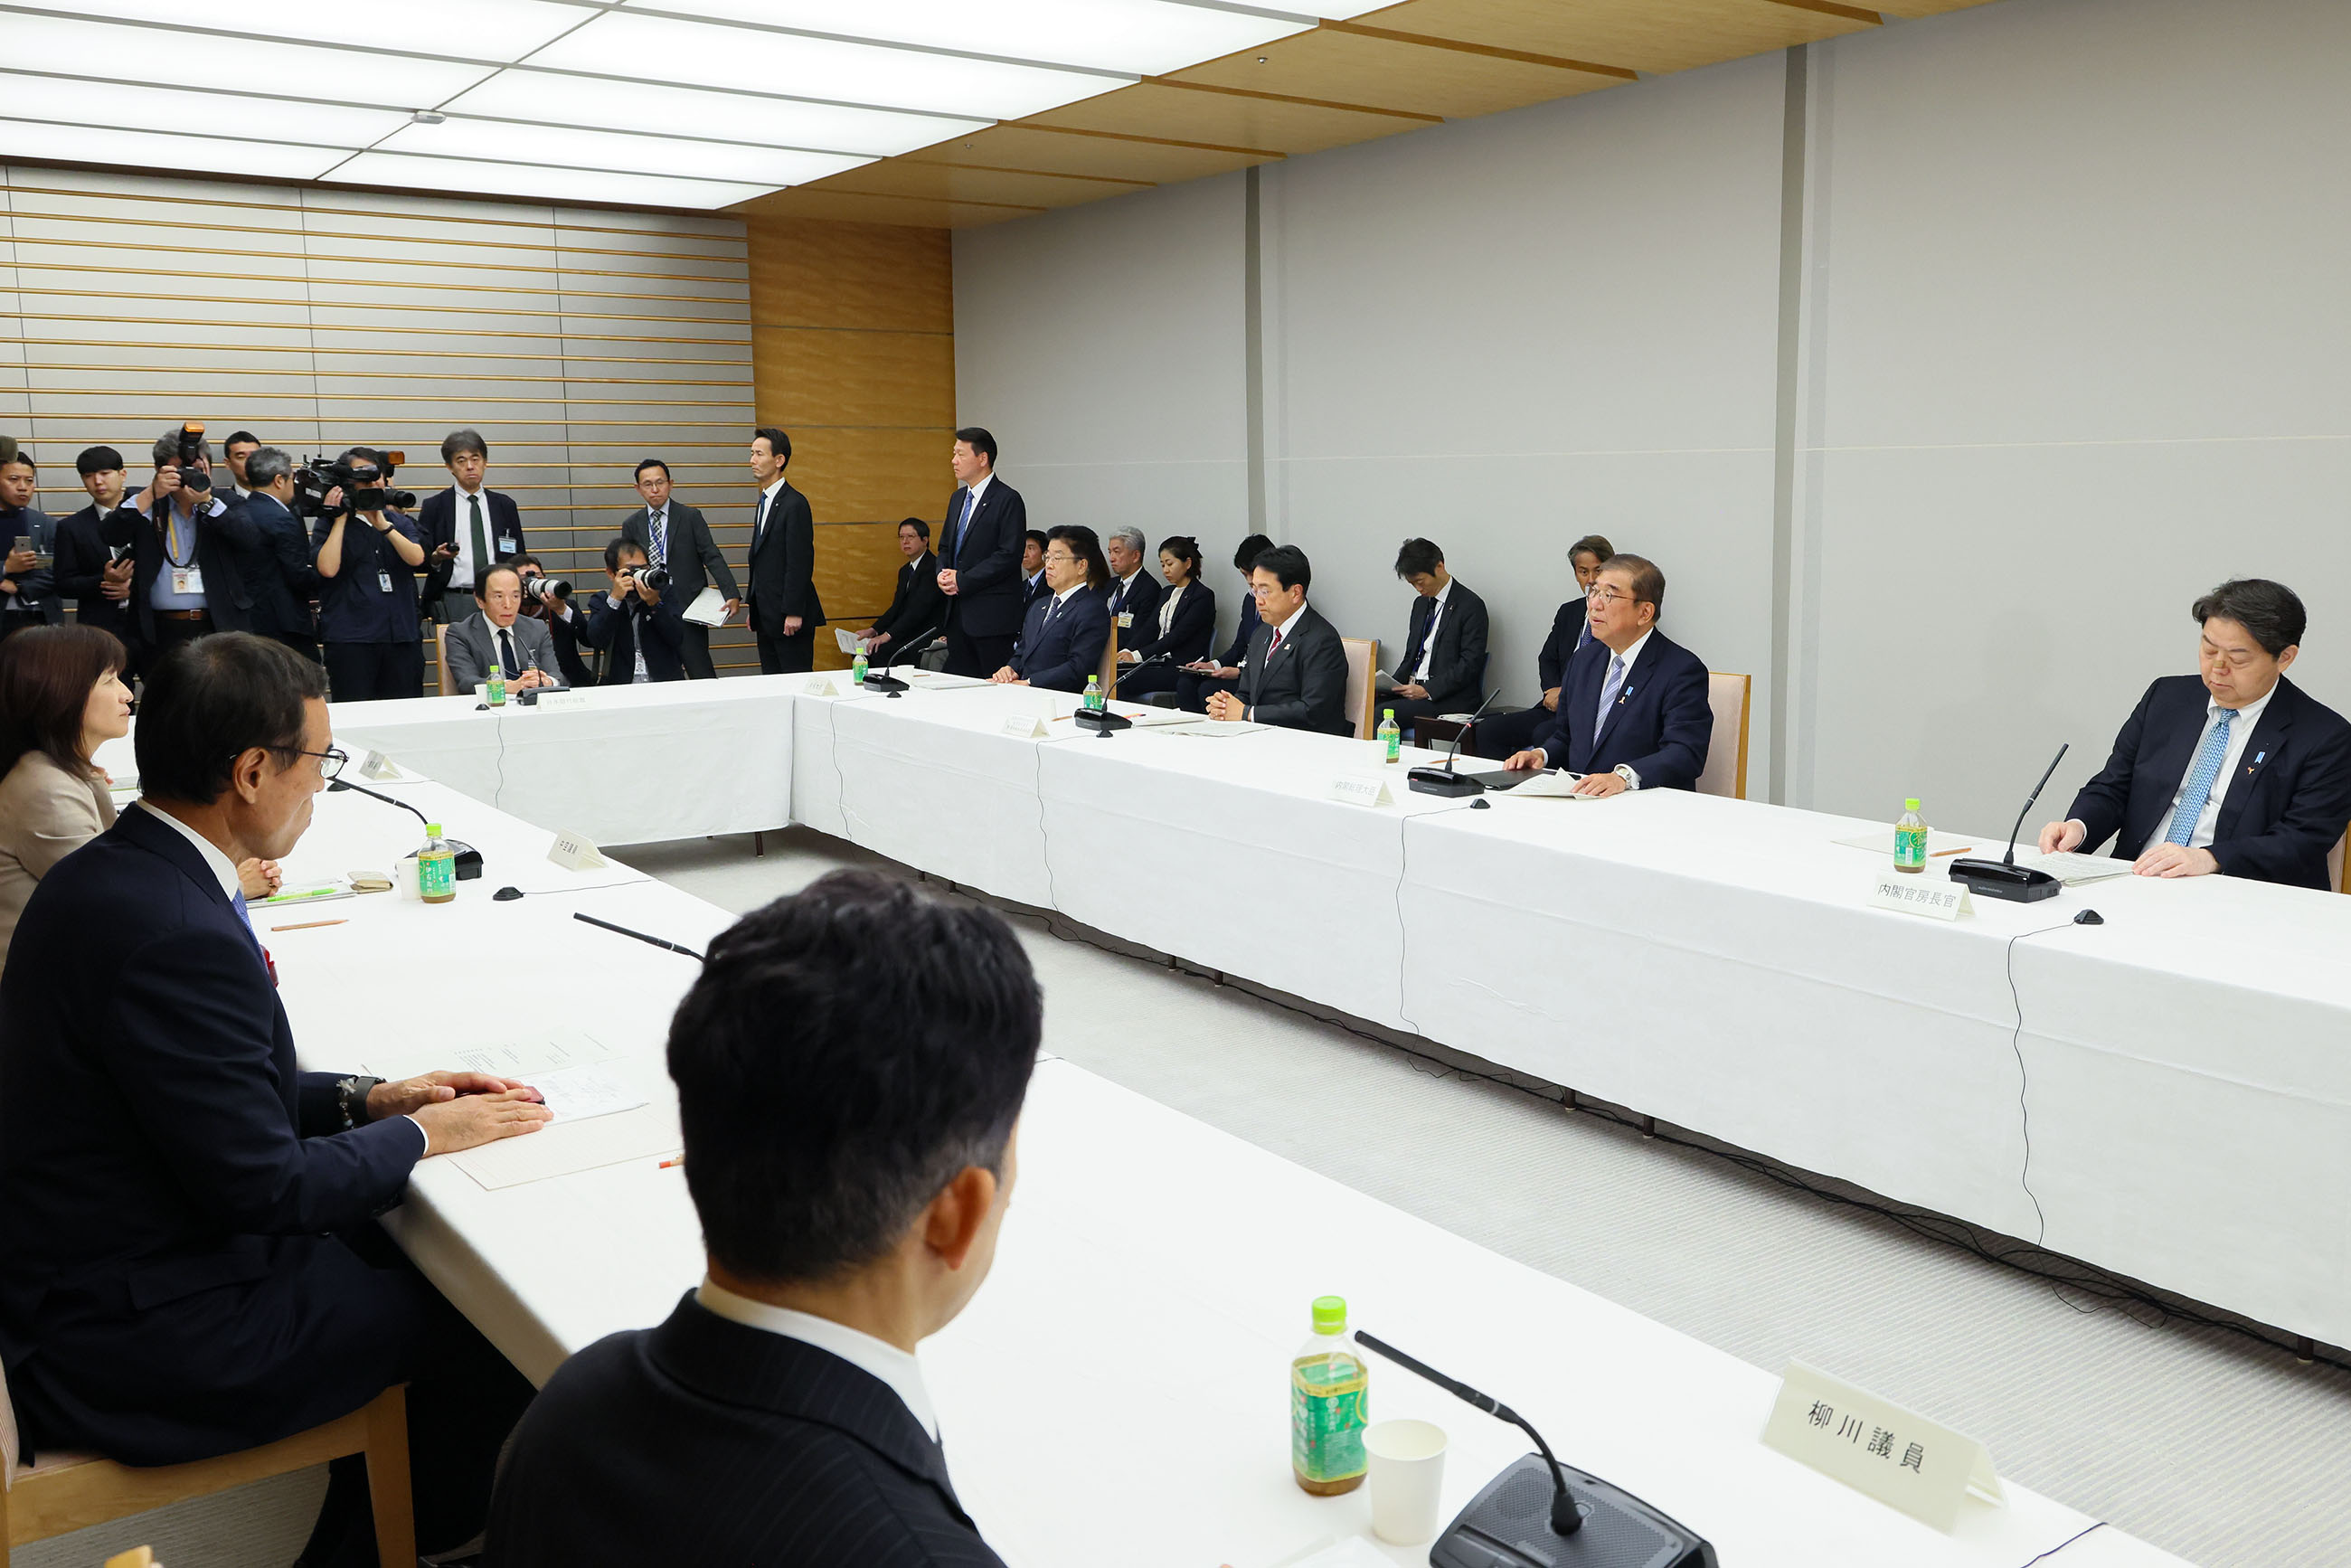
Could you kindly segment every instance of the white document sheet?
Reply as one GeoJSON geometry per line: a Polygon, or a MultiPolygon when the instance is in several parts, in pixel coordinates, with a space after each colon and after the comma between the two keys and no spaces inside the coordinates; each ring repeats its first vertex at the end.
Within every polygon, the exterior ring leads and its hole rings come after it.
{"type": "Polygon", "coordinates": [[[2044,854],[2020,852],[2015,859],[2018,865],[2046,872],[2069,886],[2132,874],[2133,862],[2103,855],[2087,854],[2076,852],[2044,854]]]}
{"type": "Polygon", "coordinates": [[[852,630],[837,627],[834,629],[837,649],[844,654],[853,655],[861,645],[857,634],[852,630]]]}
{"type": "Polygon", "coordinates": [[[537,1090],[559,1123],[577,1121],[633,1110],[646,1103],[644,1097],[620,1075],[601,1065],[586,1065],[528,1077],[528,1082],[537,1090]]]}
{"type": "Polygon", "coordinates": [[[724,594],[716,586],[705,588],[683,612],[683,619],[705,627],[722,627],[727,621],[724,594]]]}
{"type": "Polygon", "coordinates": [[[556,1121],[536,1131],[446,1156],[485,1188],[493,1190],[639,1159],[655,1161],[677,1152],[682,1145],[682,1133],[674,1104],[644,1104],[633,1110],[572,1122],[556,1121]]]}
{"type": "Polygon", "coordinates": [[[593,1036],[576,1035],[562,1039],[528,1039],[409,1051],[373,1057],[362,1065],[370,1074],[395,1081],[422,1075],[434,1071],[473,1071],[502,1078],[536,1082],[535,1075],[550,1073],[611,1060],[614,1051],[593,1036]]]}
{"type": "Polygon", "coordinates": [[[1574,793],[1575,787],[1584,776],[1562,771],[1541,772],[1505,791],[1499,792],[1499,799],[1559,799],[1579,800],[1598,800],[1605,797],[1579,796],[1574,793]]]}

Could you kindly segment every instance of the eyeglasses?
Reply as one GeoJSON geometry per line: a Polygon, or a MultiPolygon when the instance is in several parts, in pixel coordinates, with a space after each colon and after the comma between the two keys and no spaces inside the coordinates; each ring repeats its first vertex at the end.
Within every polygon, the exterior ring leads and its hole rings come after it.
{"type": "Polygon", "coordinates": [[[281,748],[278,754],[292,757],[312,757],[321,759],[320,773],[328,782],[336,779],[350,759],[349,754],[339,747],[331,747],[323,751],[312,751],[298,748],[281,748]]]}
{"type": "Polygon", "coordinates": [[[1074,555],[1065,552],[1048,551],[1044,558],[1045,561],[1064,564],[1074,564],[1078,559],[1074,555]]]}
{"type": "Polygon", "coordinates": [[[1616,590],[1611,585],[1596,584],[1587,590],[1586,596],[1588,601],[1607,604],[1613,604],[1619,601],[1644,602],[1616,590]]]}

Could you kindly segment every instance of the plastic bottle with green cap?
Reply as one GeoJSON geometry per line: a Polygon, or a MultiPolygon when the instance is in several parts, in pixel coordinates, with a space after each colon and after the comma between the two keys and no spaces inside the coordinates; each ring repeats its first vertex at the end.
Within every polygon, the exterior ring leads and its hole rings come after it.
{"type": "Polygon", "coordinates": [[[1395,717],[1394,709],[1384,709],[1384,718],[1375,730],[1375,738],[1384,749],[1384,760],[1389,763],[1399,761],[1401,744],[1401,729],[1395,717]]]}
{"type": "Polygon", "coordinates": [[[444,904],[455,900],[455,852],[443,836],[442,825],[427,824],[427,843],[418,855],[420,897],[426,904],[444,904]]]}
{"type": "Polygon", "coordinates": [[[1924,873],[1928,858],[1928,826],[1919,812],[1921,801],[1917,798],[1907,798],[1905,812],[1895,826],[1894,864],[1898,873],[1924,873]]]}
{"type": "Polygon", "coordinates": [[[1362,1435],[1367,1421],[1367,1365],[1346,1335],[1346,1305],[1343,1297],[1326,1296],[1314,1299],[1311,1309],[1312,1334],[1291,1360],[1291,1428],[1293,1471],[1298,1484],[1309,1493],[1324,1497],[1347,1492],[1363,1484],[1366,1465],[1362,1435]]]}

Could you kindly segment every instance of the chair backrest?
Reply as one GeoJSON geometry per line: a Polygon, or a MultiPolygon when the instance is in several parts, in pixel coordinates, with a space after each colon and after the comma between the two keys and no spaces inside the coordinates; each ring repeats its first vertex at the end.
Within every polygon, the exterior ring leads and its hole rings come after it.
{"type": "Polygon", "coordinates": [[[455,689],[452,680],[447,646],[447,638],[450,627],[447,623],[436,623],[434,628],[436,653],[440,695],[445,696],[465,695],[455,689]]]}
{"type": "Polygon", "coordinates": [[[1111,691],[1117,673],[1120,646],[1119,631],[1113,619],[1097,674],[1104,693],[1111,691]]]}
{"type": "Polygon", "coordinates": [[[1351,718],[1357,739],[1371,739],[1377,726],[1374,709],[1374,694],[1373,677],[1377,668],[1379,644],[1377,639],[1342,638],[1347,664],[1345,710],[1351,718]]]}
{"type": "Polygon", "coordinates": [[[21,1443],[12,1405],[6,1390],[5,1374],[0,1372],[0,1491],[10,1488],[21,1454],[21,1443]]]}
{"type": "Polygon", "coordinates": [[[2346,886],[2346,841],[2351,841],[2351,832],[2339,839],[2330,852],[2327,862],[2329,881],[2338,893],[2351,893],[2351,886],[2346,886]]]}
{"type": "Polygon", "coordinates": [[[1697,784],[1698,792],[1745,800],[1751,679],[1749,674],[1709,672],[1709,702],[1713,716],[1713,728],[1705,766],[1697,784]]]}

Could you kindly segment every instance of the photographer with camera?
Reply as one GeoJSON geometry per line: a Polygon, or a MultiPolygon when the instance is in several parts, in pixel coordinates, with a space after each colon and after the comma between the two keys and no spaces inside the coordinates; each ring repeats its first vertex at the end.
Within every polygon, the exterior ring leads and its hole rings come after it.
{"type": "Polygon", "coordinates": [[[29,453],[19,450],[0,460],[0,549],[6,550],[5,565],[0,565],[0,640],[34,626],[62,622],[64,601],[56,588],[53,559],[58,525],[34,503],[37,491],[37,469],[29,453]]]}
{"type": "Polygon", "coordinates": [[[133,565],[128,539],[110,543],[105,535],[107,521],[120,509],[126,485],[125,461],[118,449],[101,445],[85,449],[77,458],[77,471],[91,504],[59,522],[56,557],[56,580],[59,596],[76,600],[78,623],[109,631],[128,644],[131,639],[129,612],[133,565]]]}
{"type": "Polygon", "coordinates": [[[244,557],[259,548],[259,534],[243,509],[228,506],[213,493],[213,450],[201,423],[192,422],[170,430],[153,444],[154,479],[105,527],[109,543],[128,538],[132,547],[131,639],[142,671],[163,651],[217,631],[250,630],[250,597],[245,583],[244,557]]]}
{"type": "Polygon", "coordinates": [[[262,547],[245,558],[245,579],[252,606],[252,631],[286,645],[315,664],[320,660],[313,626],[311,602],[319,591],[320,579],[312,565],[308,537],[293,508],[297,487],[291,456],[278,448],[256,447],[244,455],[243,507],[258,534],[262,547]]]}
{"type": "Polygon", "coordinates": [[[404,512],[387,508],[392,497],[407,495],[385,489],[393,470],[383,455],[371,447],[353,447],[341,454],[330,468],[310,465],[311,484],[331,477],[334,483],[319,501],[313,528],[314,566],[321,581],[319,626],[332,696],[338,702],[420,697],[423,694],[423,656],[419,633],[418,583],[427,559],[421,529],[404,512]]]}
{"type": "Polygon", "coordinates": [[[586,627],[586,612],[571,603],[573,586],[569,579],[549,575],[537,556],[519,555],[507,561],[520,575],[523,591],[523,614],[543,624],[549,632],[556,656],[556,666],[563,685],[577,687],[596,685],[595,674],[580,651],[586,627]]]}
{"type": "MultiPolygon", "coordinates": [[[[650,563],[671,570],[680,603],[690,607],[707,587],[716,586],[724,597],[726,612],[729,617],[741,608],[741,591],[700,510],[675,499],[667,464],[658,457],[641,460],[633,474],[634,486],[645,504],[622,522],[621,533],[646,549],[650,563]]],[[[716,674],[709,652],[710,628],[689,621],[684,627],[684,662],[690,679],[712,679],[716,674]]]]}
{"type": "Polygon", "coordinates": [[[519,617],[524,596],[522,577],[513,564],[502,562],[486,569],[473,590],[479,612],[463,622],[451,624],[445,635],[444,652],[450,685],[461,693],[470,693],[487,680],[491,665],[498,666],[508,693],[561,685],[549,669],[557,664],[552,637],[543,623],[519,617]]]}
{"type": "Polygon", "coordinates": [[[683,653],[684,623],[666,570],[650,566],[643,548],[624,538],[610,540],[603,555],[611,590],[590,609],[585,640],[604,653],[601,685],[611,685],[686,679],[683,653]]]}

